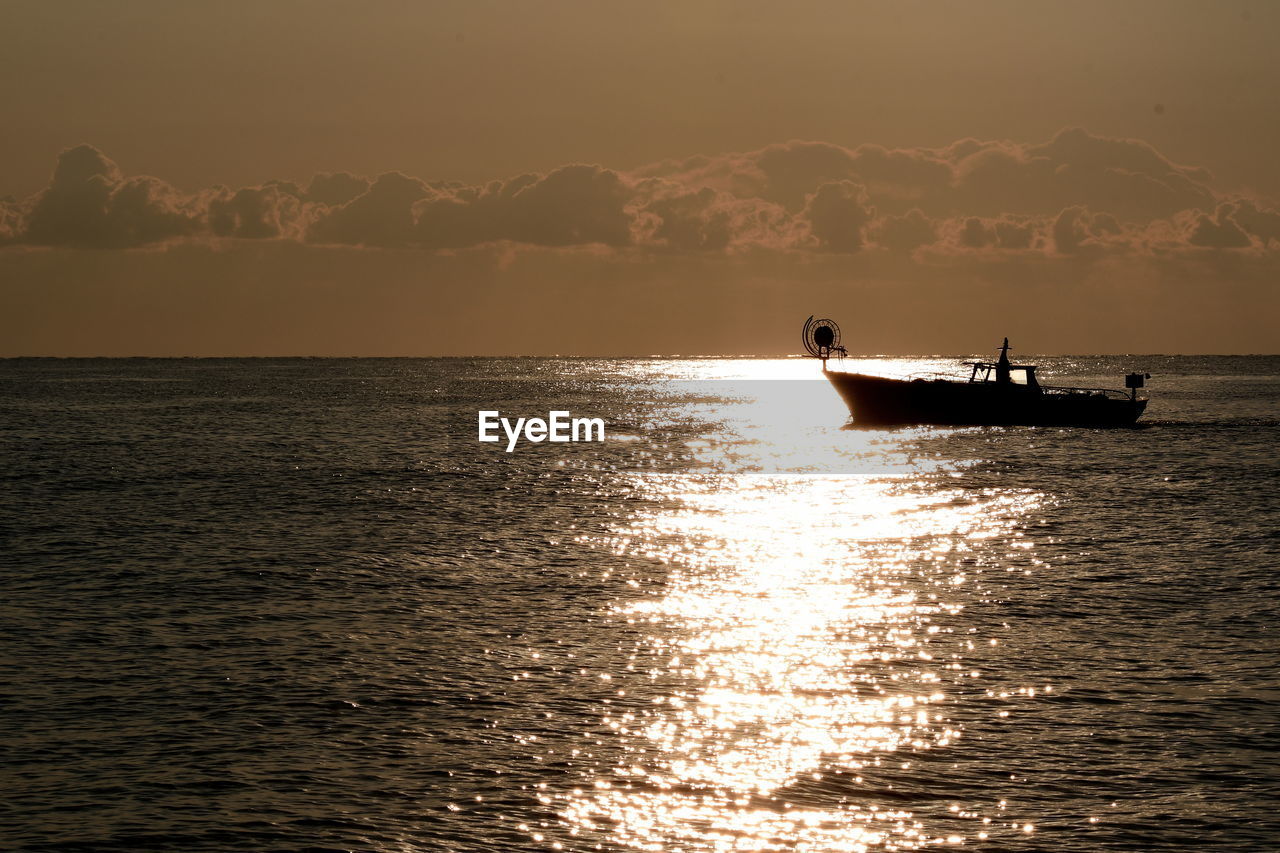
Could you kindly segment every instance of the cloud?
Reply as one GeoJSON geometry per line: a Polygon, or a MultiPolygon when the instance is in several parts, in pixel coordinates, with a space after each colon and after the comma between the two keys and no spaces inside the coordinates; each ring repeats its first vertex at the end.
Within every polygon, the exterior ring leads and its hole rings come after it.
{"type": "Polygon", "coordinates": [[[0,247],[17,240],[22,228],[23,216],[22,210],[17,203],[8,199],[0,200],[0,247]]]}
{"type": "Polygon", "coordinates": [[[980,248],[991,245],[996,241],[994,229],[990,228],[984,221],[976,217],[971,217],[965,220],[964,225],[960,233],[960,243],[967,248],[980,248]]]}
{"type": "Polygon", "coordinates": [[[954,165],[936,152],[926,149],[889,149],[875,144],[865,144],[854,150],[852,160],[854,178],[865,186],[871,198],[879,209],[902,214],[909,209],[927,208],[937,215],[949,206],[948,197],[953,190],[955,175],[954,165]]]}
{"type": "Polygon", "coordinates": [[[344,172],[322,173],[314,176],[307,187],[305,197],[307,201],[334,206],[345,204],[368,190],[371,184],[370,180],[344,172]]]}
{"type": "Polygon", "coordinates": [[[784,249],[795,246],[806,238],[803,223],[779,205],[757,198],[741,199],[728,192],[714,190],[708,187],[688,191],[682,185],[658,179],[646,179],[636,186],[636,200],[633,204],[633,243],[647,248],[697,252],[732,251],[753,247],[784,249]]]}
{"type": "MultiPolygon", "coordinates": [[[[793,141],[784,145],[770,145],[754,157],[754,167],[759,170],[764,182],[760,189],[761,197],[779,203],[790,209],[795,209],[806,203],[812,195],[826,185],[835,185],[856,175],[854,153],[837,145],[820,142],[793,141]]],[[[831,198],[832,191],[827,191],[827,197],[831,198]]]]}
{"type": "Polygon", "coordinates": [[[187,196],[157,178],[127,176],[99,150],[83,144],[62,152],[48,187],[27,200],[0,202],[0,244],[115,249],[170,243],[184,238],[291,241],[312,244],[450,251],[491,244],[556,248],[594,246],[631,253],[876,252],[907,254],[932,261],[989,252],[1091,257],[1107,254],[1218,250],[1280,252],[1280,212],[1255,199],[1222,196],[1211,189],[1208,171],[1175,163],[1144,141],[1100,136],[1069,127],[1043,143],[964,138],[940,148],[890,148],[870,143],[852,147],[821,141],[792,140],[751,151],[689,157],[623,171],[579,163],[479,185],[433,181],[392,171],[371,179],[344,172],[323,172],[300,184],[279,180],[237,189],[216,187],[187,196]]]}
{"type": "Polygon", "coordinates": [[[1041,244],[1037,242],[1040,238],[1040,230],[1034,220],[1026,219],[1018,219],[1008,216],[1004,216],[993,221],[990,226],[994,232],[995,238],[995,244],[998,248],[1010,250],[1019,250],[1030,249],[1041,244]]]}
{"type": "Polygon", "coordinates": [[[382,174],[363,192],[346,203],[327,210],[310,225],[307,236],[310,241],[319,243],[361,245],[375,247],[397,247],[409,245],[416,237],[416,222],[413,213],[413,204],[433,193],[423,181],[395,172],[382,174]]]}
{"type": "Polygon", "coordinates": [[[478,202],[485,224],[492,227],[496,238],[544,246],[565,246],[597,243],[617,247],[626,245],[630,241],[631,221],[625,208],[631,197],[631,189],[615,171],[592,165],[574,164],[556,169],[544,177],[523,176],[501,187],[498,192],[482,197],[478,202]]]}
{"type": "Polygon", "coordinates": [[[1237,199],[1219,204],[1213,217],[1202,215],[1196,219],[1196,226],[1189,239],[1193,245],[1212,246],[1219,248],[1241,248],[1254,245],[1254,240],[1240,241],[1241,234],[1256,238],[1258,247],[1267,248],[1280,248],[1280,212],[1259,208],[1255,201],[1247,199],[1237,199]]]}
{"type": "Polygon", "coordinates": [[[1187,240],[1192,246],[1220,249],[1230,249],[1252,247],[1252,242],[1248,234],[1237,222],[1234,216],[1235,208],[1227,203],[1219,206],[1213,215],[1201,214],[1196,217],[1187,240]]]}
{"type": "Polygon", "coordinates": [[[1211,206],[1214,199],[1207,170],[1177,165],[1143,141],[1102,137],[1080,128],[1067,128],[1043,144],[963,139],[943,148],[889,148],[869,143],[851,149],[825,142],[793,141],[752,151],[660,163],[639,170],[639,174],[662,177],[690,186],[708,186],[745,197],[756,196],[798,211],[806,197],[826,183],[849,180],[865,186],[870,203],[886,214],[902,214],[915,207],[930,217],[1022,215],[1055,215],[1064,208],[1078,205],[1111,212],[1122,219],[1166,217],[1184,209],[1211,206]]]}
{"type": "Polygon", "coordinates": [[[1093,214],[1085,206],[1073,206],[1060,212],[1054,221],[1051,230],[1053,247],[1059,255],[1070,255],[1102,249],[1111,238],[1120,236],[1123,232],[1114,216],[1106,213],[1093,214]]]}
{"type": "Polygon", "coordinates": [[[208,221],[211,232],[216,236],[249,239],[268,239],[280,237],[293,230],[301,218],[302,208],[300,200],[290,188],[276,185],[267,185],[262,187],[242,188],[234,193],[220,192],[208,200],[208,221]]]}
{"type": "Polygon", "coordinates": [[[1045,214],[1076,206],[1105,210],[1123,219],[1148,219],[1170,216],[1181,210],[1211,203],[1214,196],[1204,182],[1208,177],[1204,171],[1175,165],[1141,141],[1097,137],[1079,128],[1063,130],[1045,145],[1023,145],[1012,143],[971,144],[959,149],[968,152],[955,163],[956,181],[953,202],[956,208],[980,215],[1007,213],[1028,215],[1045,214]]]}
{"type": "Polygon", "coordinates": [[[625,246],[631,239],[632,221],[626,209],[632,190],[617,172],[596,166],[575,164],[559,168],[544,176],[529,174],[479,187],[438,183],[431,185],[398,173],[382,174],[369,188],[346,203],[326,208],[311,225],[307,236],[311,242],[372,246],[411,246],[433,249],[459,249],[492,242],[507,241],[542,246],[568,246],[598,243],[615,247],[625,246]]]}
{"type": "Polygon", "coordinates": [[[1045,253],[1050,246],[1050,234],[1054,221],[1054,217],[1030,217],[1005,214],[997,217],[967,216],[938,220],[935,224],[938,235],[937,241],[930,246],[931,257],[935,260],[948,254],[966,255],[978,252],[1022,252],[1045,253]]]}
{"type": "Polygon", "coordinates": [[[811,231],[821,249],[838,252],[856,252],[864,247],[864,230],[874,215],[874,210],[868,206],[866,193],[863,187],[850,181],[840,181],[824,184],[813,194],[807,198],[804,213],[810,224],[811,231]]]}
{"type": "Polygon", "coordinates": [[[935,222],[924,215],[920,208],[913,208],[904,215],[886,215],[878,221],[874,239],[881,246],[892,251],[909,252],[919,247],[933,243],[937,238],[937,228],[935,222]]]}
{"type": "Polygon", "coordinates": [[[22,241],[36,245],[114,248],[144,245],[194,233],[201,217],[171,186],[155,178],[142,176],[125,179],[114,162],[90,145],[79,145],[61,153],[49,187],[36,197],[27,216],[22,241]]]}
{"type": "Polygon", "coordinates": [[[647,243],[662,245],[681,250],[710,251],[722,250],[728,247],[732,237],[730,212],[725,203],[725,195],[706,186],[698,190],[673,193],[655,198],[645,206],[637,236],[647,243]]]}

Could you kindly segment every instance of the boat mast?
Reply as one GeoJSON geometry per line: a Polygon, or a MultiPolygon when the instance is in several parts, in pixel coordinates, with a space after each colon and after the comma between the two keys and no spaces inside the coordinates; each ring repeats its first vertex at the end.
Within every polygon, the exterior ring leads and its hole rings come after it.
{"type": "Polygon", "coordinates": [[[996,365],[996,382],[999,384],[1011,384],[1011,365],[1006,352],[1010,349],[1008,338],[1005,336],[1000,353],[1000,357],[996,365]]]}

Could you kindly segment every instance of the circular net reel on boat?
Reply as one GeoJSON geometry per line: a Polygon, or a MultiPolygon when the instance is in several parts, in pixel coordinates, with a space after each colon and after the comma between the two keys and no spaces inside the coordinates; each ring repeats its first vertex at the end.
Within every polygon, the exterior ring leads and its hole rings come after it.
{"type": "Polygon", "coordinates": [[[806,350],[811,356],[826,360],[834,354],[844,355],[846,351],[840,344],[841,335],[839,326],[833,320],[824,318],[815,320],[812,315],[806,322],[802,334],[802,339],[806,350]]]}

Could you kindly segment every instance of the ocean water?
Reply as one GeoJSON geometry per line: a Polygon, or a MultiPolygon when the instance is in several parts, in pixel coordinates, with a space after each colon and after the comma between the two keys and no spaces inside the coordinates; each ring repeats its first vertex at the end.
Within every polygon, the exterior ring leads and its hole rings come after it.
{"type": "MultiPolygon", "coordinates": [[[[0,362],[0,841],[2,850],[497,851],[906,850],[935,845],[1004,850],[1280,850],[1280,357],[1039,358],[1047,381],[1114,386],[1128,369],[1149,370],[1151,405],[1140,429],[848,428],[836,394],[805,360],[11,360],[0,362]],[[477,410],[538,417],[555,408],[606,419],[604,443],[496,445],[477,442],[477,410]]],[[[898,375],[951,368],[955,358],[856,361],[860,368],[898,375]]]]}

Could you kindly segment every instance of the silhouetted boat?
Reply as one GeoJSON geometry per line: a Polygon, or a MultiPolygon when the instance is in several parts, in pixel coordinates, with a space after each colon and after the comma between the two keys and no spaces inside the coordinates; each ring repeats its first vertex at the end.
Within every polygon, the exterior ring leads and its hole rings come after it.
{"type": "Polygon", "coordinates": [[[896,379],[827,369],[827,360],[833,355],[843,357],[846,353],[839,341],[839,327],[832,321],[811,319],[805,324],[804,339],[807,352],[823,361],[823,372],[848,406],[855,423],[879,425],[929,424],[934,425],[1011,425],[1112,427],[1133,425],[1146,408],[1147,400],[1136,395],[1148,374],[1134,373],[1126,375],[1127,392],[1116,389],[1079,388],[1041,385],[1036,378],[1036,366],[1011,364],[1008,358],[1009,342],[1005,337],[997,362],[972,362],[969,379],[896,379]]]}

